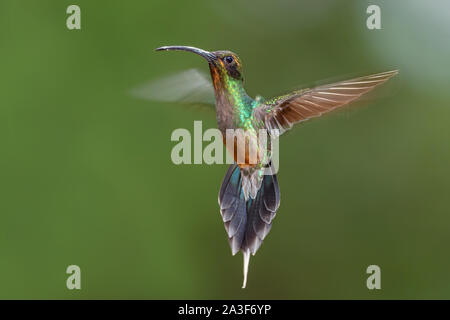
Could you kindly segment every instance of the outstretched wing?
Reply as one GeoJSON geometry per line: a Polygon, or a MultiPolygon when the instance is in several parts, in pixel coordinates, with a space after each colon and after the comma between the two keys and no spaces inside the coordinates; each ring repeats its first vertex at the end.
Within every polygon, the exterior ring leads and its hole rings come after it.
{"type": "Polygon", "coordinates": [[[139,98],[152,101],[171,102],[175,102],[183,104],[196,105],[206,105],[214,108],[215,99],[214,96],[214,90],[208,75],[206,75],[195,69],[192,69],[158,79],[139,86],[131,90],[131,94],[136,97],[139,98]]]}
{"type": "Polygon", "coordinates": [[[289,129],[296,123],[302,122],[311,118],[320,116],[323,114],[345,105],[353,101],[365,93],[388,80],[390,78],[398,73],[398,70],[394,70],[377,74],[362,77],[327,85],[321,86],[311,89],[300,90],[284,96],[278,97],[268,101],[263,105],[254,109],[254,116],[257,121],[262,121],[269,130],[274,129],[278,129],[280,134],[289,129]]]}

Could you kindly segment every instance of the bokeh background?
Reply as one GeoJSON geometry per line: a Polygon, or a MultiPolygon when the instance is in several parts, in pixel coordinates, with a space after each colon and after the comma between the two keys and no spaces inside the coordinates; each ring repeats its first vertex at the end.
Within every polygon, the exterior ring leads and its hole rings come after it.
{"type": "Polygon", "coordinates": [[[0,298],[77,299],[332,299],[450,298],[450,89],[450,3],[446,1],[345,1],[182,1],[56,0],[26,1],[4,0],[0,1],[0,298]],[[256,256],[251,259],[248,288],[242,291],[242,256],[232,257],[218,209],[217,194],[227,165],[173,165],[170,159],[172,131],[177,128],[193,128],[193,120],[203,120],[204,129],[216,126],[214,115],[199,110],[135,99],[127,93],[135,86],[158,77],[193,67],[208,71],[206,63],[195,55],[184,53],[154,53],[155,47],[174,44],[193,45],[210,50],[229,49],[238,53],[244,62],[247,92],[269,97],[307,85],[400,68],[400,74],[355,107],[301,125],[280,140],[280,170],[281,206],[271,232],[256,256]],[[382,267],[382,290],[370,291],[366,288],[366,267],[374,263],[382,267]],[[82,290],[67,290],[65,268],[73,263],[82,267],[82,290]],[[82,29],[71,31],[66,28],[66,7],[77,3],[81,8],[82,29]],[[382,30],[366,29],[366,9],[371,3],[381,6],[382,30]]]}

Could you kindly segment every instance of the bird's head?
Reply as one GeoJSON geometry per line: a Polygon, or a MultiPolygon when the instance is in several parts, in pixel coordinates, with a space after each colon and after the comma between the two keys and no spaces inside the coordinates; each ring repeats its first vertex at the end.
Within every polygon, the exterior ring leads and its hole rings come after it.
{"type": "Polygon", "coordinates": [[[219,88],[226,86],[231,82],[243,83],[243,79],[242,64],[238,56],[234,53],[230,51],[218,51],[210,52],[198,48],[186,46],[165,46],[156,49],[156,51],[161,51],[176,50],[192,52],[201,56],[207,61],[209,65],[214,86],[216,90],[219,88]]]}

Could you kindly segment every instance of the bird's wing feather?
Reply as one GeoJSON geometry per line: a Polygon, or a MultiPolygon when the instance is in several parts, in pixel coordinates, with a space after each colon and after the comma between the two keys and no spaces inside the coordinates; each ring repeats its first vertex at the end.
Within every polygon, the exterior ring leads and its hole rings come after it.
{"type": "Polygon", "coordinates": [[[209,76],[195,69],[190,69],[185,71],[167,76],[141,85],[131,90],[131,94],[137,98],[153,101],[170,102],[174,102],[189,105],[205,105],[210,107],[214,111],[214,102],[215,104],[214,92],[209,76]]]}
{"type": "Polygon", "coordinates": [[[332,84],[320,86],[312,89],[307,89],[296,91],[286,95],[275,98],[266,102],[261,106],[254,109],[254,116],[257,121],[262,121],[269,130],[274,129],[278,129],[280,134],[289,129],[295,124],[305,121],[311,118],[320,116],[323,114],[345,105],[353,101],[374,88],[378,85],[383,83],[393,76],[397,74],[397,70],[380,73],[339,82],[332,84]]]}

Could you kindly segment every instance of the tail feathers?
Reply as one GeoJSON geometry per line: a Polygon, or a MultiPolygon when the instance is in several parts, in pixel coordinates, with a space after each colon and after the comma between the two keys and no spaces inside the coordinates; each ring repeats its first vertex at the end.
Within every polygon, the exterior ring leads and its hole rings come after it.
{"type": "Polygon", "coordinates": [[[245,227],[247,223],[246,202],[242,190],[242,184],[240,170],[237,165],[231,165],[228,170],[223,181],[219,194],[219,204],[226,231],[227,231],[229,243],[234,256],[240,250],[245,234],[245,227]]]}
{"type": "Polygon", "coordinates": [[[243,251],[243,261],[244,259],[243,268],[243,276],[244,274],[242,289],[246,288],[247,279],[248,269],[250,257],[250,252],[248,249],[245,251],[243,251]]]}
{"type": "Polygon", "coordinates": [[[243,288],[246,284],[250,253],[254,255],[271,229],[272,223],[280,204],[280,193],[276,175],[264,175],[261,186],[254,199],[250,198],[246,200],[243,190],[243,180],[248,177],[242,177],[241,172],[238,166],[235,164],[230,166],[223,181],[219,194],[219,205],[230,245],[233,255],[242,250],[244,257],[244,279],[243,288]]]}
{"type": "Polygon", "coordinates": [[[272,221],[274,218],[279,207],[280,201],[280,194],[276,175],[265,175],[262,182],[261,186],[255,199],[250,199],[247,203],[247,223],[244,241],[240,247],[244,250],[249,249],[253,256],[256,253],[262,243],[262,242],[269,232],[272,226],[272,221]]]}

